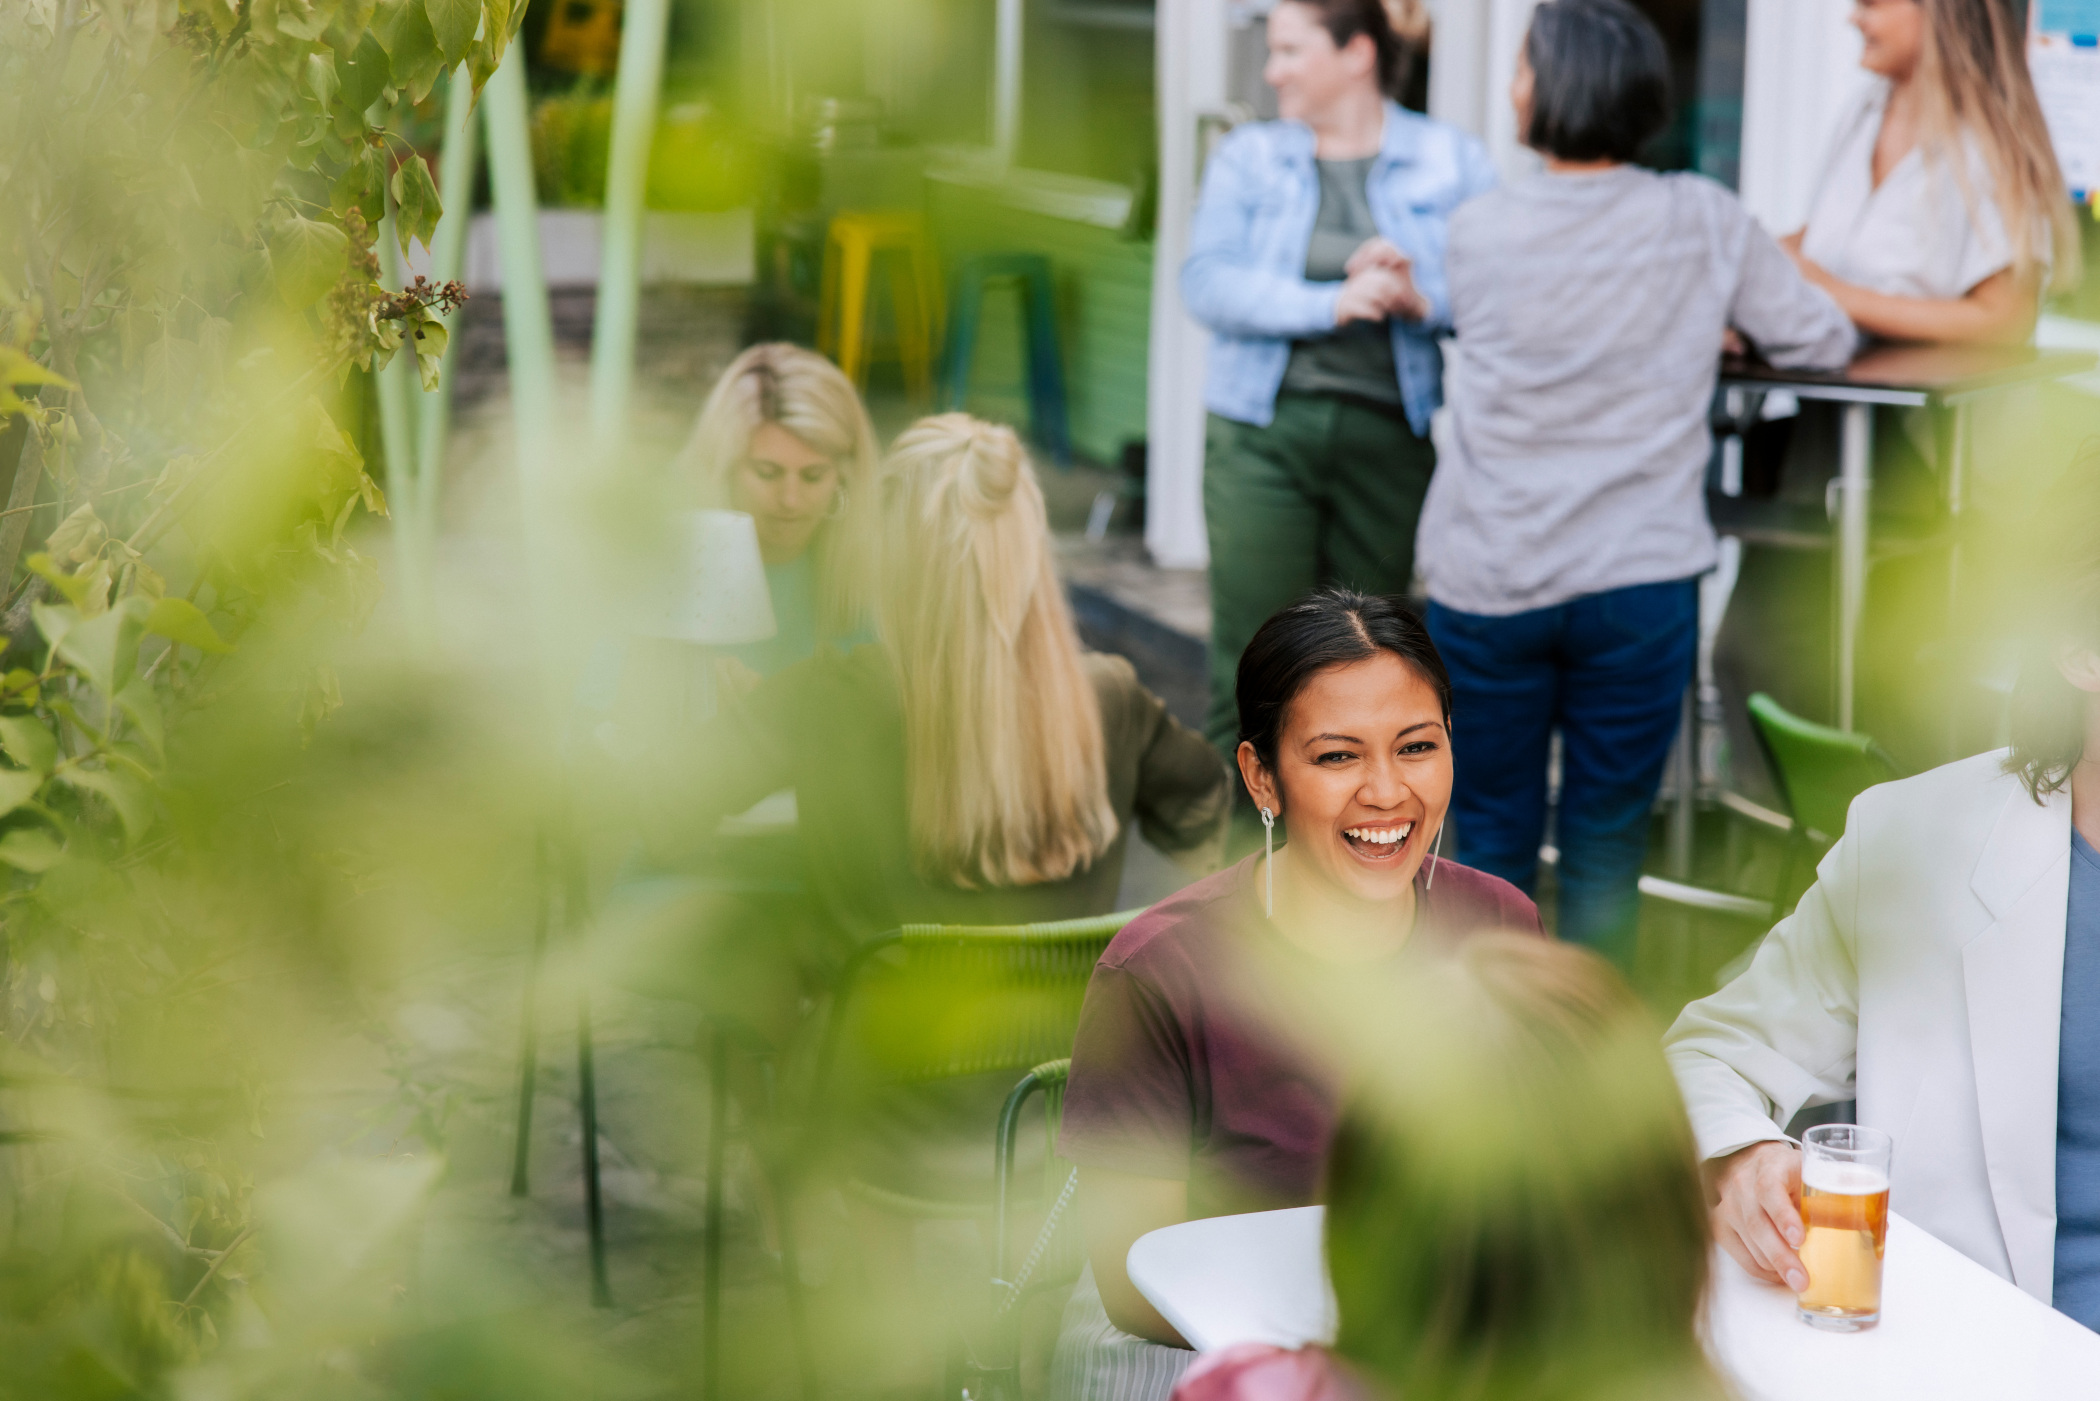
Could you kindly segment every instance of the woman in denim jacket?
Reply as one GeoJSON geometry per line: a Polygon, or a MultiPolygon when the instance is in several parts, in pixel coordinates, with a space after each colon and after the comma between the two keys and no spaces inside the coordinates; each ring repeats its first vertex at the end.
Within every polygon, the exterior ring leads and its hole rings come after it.
{"type": "Polygon", "coordinates": [[[1428,422],[1442,395],[1437,334],[1449,321],[1443,261],[1448,217],[1457,204],[1495,184],[1485,148],[1468,134],[1404,109],[1384,95],[1402,82],[1408,57],[1381,0],[1285,0],[1269,14],[1266,79],[1276,91],[1282,120],[1244,125],[1225,138],[1209,161],[1180,281],[1191,314],[1213,332],[1205,397],[1209,411],[1204,492],[1211,557],[1212,630],[1208,738],[1229,756],[1237,736],[1233,686],[1239,655],[1263,619],[1320,586],[1402,595],[1411,583],[1416,523],[1434,463],[1428,422]]]}

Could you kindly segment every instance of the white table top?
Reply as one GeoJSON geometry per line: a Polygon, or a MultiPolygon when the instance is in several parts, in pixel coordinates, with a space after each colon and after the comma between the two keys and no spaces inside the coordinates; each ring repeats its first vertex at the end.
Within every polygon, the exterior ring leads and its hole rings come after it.
{"type": "MultiPolygon", "coordinates": [[[[2039,1302],[1893,1213],[1886,1257],[1883,1322],[1858,1335],[1821,1332],[1798,1321],[1790,1291],[1756,1282],[1717,1250],[1708,1319],[1709,1349],[1746,1401],[1994,1401],[2027,1398],[2100,1398],[2100,1337],[2039,1302]]],[[[1332,1338],[1336,1315],[1320,1249],[1325,1208],[1312,1207],[1185,1223],[1150,1233],[1134,1244],[1126,1261],[1133,1284],[1200,1351],[1253,1340],[1291,1346],[1332,1338]]]]}

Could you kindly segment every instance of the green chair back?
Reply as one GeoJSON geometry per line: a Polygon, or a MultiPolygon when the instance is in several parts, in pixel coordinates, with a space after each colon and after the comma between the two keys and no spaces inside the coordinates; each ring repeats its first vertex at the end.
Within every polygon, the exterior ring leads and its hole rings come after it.
{"type": "Polygon", "coordinates": [[[843,971],[817,1064],[818,1097],[829,1094],[841,1072],[873,1085],[921,1083],[1003,1071],[1019,1072],[1069,1054],[1088,980],[1108,942],[1140,912],[1127,911],[1084,919],[1014,926],[907,925],[860,948],[843,971]]]}
{"type": "Polygon", "coordinates": [[[1815,724],[1791,713],[1763,692],[1750,695],[1746,704],[1792,818],[1797,825],[1833,841],[1842,833],[1850,803],[1866,788],[1901,776],[1891,757],[1869,736],[1815,724]]]}

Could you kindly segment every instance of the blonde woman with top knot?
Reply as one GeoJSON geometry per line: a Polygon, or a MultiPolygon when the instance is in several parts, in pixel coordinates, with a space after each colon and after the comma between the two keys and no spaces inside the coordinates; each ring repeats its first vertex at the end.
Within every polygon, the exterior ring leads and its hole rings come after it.
{"type": "Polygon", "coordinates": [[[1225,773],[1214,752],[1143,687],[1124,658],[1082,651],[1055,568],[1042,493],[1013,431],[957,413],[921,420],[899,438],[872,491],[881,554],[875,644],[822,647],[735,701],[696,736],[690,764],[659,763],[654,779],[673,794],[652,826],[660,851],[704,839],[718,820],[785,786],[796,789],[810,887],[837,934],[855,942],[907,922],[1012,923],[1087,916],[1113,910],[1132,824],[1169,854],[1202,850],[1218,830],[1227,806],[1225,773]]]}
{"type": "Polygon", "coordinates": [[[743,512],[753,517],[778,631],[771,639],[720,649],[762,677],[811,655],[821,640],[868,640],[876,506],[873,485],[877,460],[875,436],[858,393],[848,379],[825,357],[789,343],[750,346],[717,380],[674,467],[699,506],[743,512]]]}

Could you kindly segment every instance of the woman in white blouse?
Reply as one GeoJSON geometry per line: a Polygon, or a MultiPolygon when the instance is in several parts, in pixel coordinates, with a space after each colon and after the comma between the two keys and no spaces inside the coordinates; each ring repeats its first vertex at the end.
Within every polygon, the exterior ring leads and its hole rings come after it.
{"type": "Polygon", "coordinates": [[[1829,292],[1862,331],[1890,340],[2023,342],[2030,338],[2042,292],[2075,284],[2079,270],[2079,245],[2068,199],[2009,8],[1998,0],[1857,0],[1851,20],[1866,39],[1861,65],[1879,77],[1842,121],[1805,228],[1783,241],[1807,278],[1829,292]]]}

